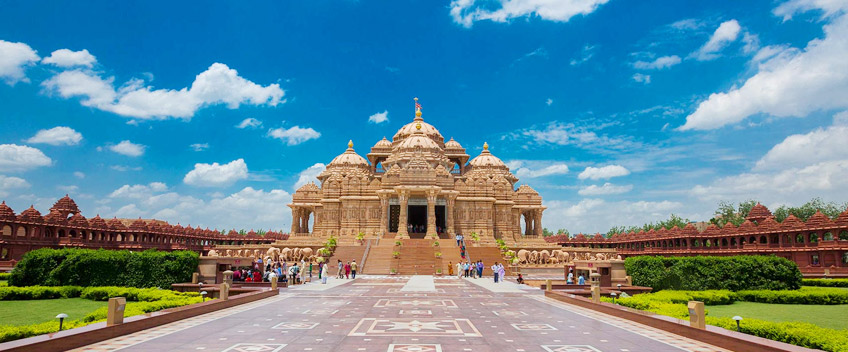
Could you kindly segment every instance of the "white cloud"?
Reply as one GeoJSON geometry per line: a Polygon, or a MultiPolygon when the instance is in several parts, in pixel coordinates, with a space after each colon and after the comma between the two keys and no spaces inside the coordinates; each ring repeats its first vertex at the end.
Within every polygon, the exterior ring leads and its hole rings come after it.
{"type": "Polygon", "coordinates": [[[549,97],[546,101],[546,105],[549,106],[551,106],[553,104],[553,100],[550,98],[549,97]]]}
{"type": "Polygon", "coordinates": [[[79,187],[75,185],[57,185],[56,187],[57,189],[66,193],[73,193],[79,190],[79,187]]]}
{"type": "Polygon", "coordinates": [[[717,54],[728,45],[736,40],[741,30],[741,27],[737,21],[733,19],[720,24],[711,37],[700,49],[690,55],[700,61],[705,61],[714,59],[720,56],[717,54]]]}
{"type": "Polygon", "coordinates": [[[663,56],[658,58],[653,61],[648,62],[644,61],[638,61],[633,64],[634,67],[638,69],[648,70],[657,69],[662,69],[669,68],[682,62],[680,57],[676,55],[672,55],[670,56],[663,56]]]}
{"type": "Polygon", "coordinates": [[[82,139],[82,135],[78,132],[71,128],[63,126],[60,126],[49,129],[44,129],[40,130],[32,137],[27,140],[27,143],[38,143],[47,144],[55,146],[64,145],[78,145],[82,139]]]}
{"type": "Polygon", "coordinates": [[[708,130],[739,122],[753,115],[761,113],[779,117],[797,116],[802,117],[814,111],[848,108],[848,59],[848,16],[842,15],[824,26],[824,38],[811,40],[804,50],[793,49],[775,50],[780,47],[763,47],[753,60],[766,60],[758,65],[758,72],[750,78],[740,87],[735,87],[726,92],[712,93],[707,100],[701,102],[694,113],[689,115],[680,130],[708,130]]]}
{"type": "Polygon", "coordinates": [[[596,47],[587,44],[582,48],[580,57],[571,60],[570,63],[571,66],[578,66],[586,62],[591,59],[594,55],[594,51],[596,47]]]}
{"type": "Polygon", "coordinates": [[[146,185],[139,184],[135,185],[124,185],[112,192],[109,196],[111,198],[146,199],[151,197],[156,193],[160,193],[167,190],[167,185],[161,182],[153,182],[146,185]]]}
{"type": "Polygon", "coordinates": [[[203,151],[209,148],[209,144],[207,143],[194,143],[196,144],[191,144],[190,147],[193,150],[198,152],[203,151]]]}
{"type": "Polygon", "coordinates": [[[834,161],[847,159],[845,152],[848,148],[848,125],[844,124],[840,125],[839,117],[837,117],[834,125],[827,128],[819,128],[809,133],[791,135],[770,149],[756,164],[755,170],[780,169],[806,166],[826,161],[834,161]]]}
{"type": "Polygon", "coordinates": [[[24,171],[43,166],[48,166],[52,164],[52,160],[38,149],[31,147],[12,144],[0,144],[0,170],[7,171],[24,171]]]}
{"type": "Polygon", "coordinates": [[[471,27],[475,21],[488,20],[496,22],[506,22],[511,19],[534,15],[544,20],[565,22],[578,15],[587,15],[595,11],[600,5],[605,4],[609,0],[497,0],[488,2],[475,0],[452,0],[450,6],[450,13],[455,23],[460,24],[466,27],[471,27]]]}
{"type": "Polygon", "coordinates": [[[294,126],[288,129],[282,128],[272,129],[268,131],[268,136],[279,139],[290,146],[297,145],[312,139],[316,139],[320,137],[320,133],[311,128],[302,128],[298,126],[294,126]]]}
{"type": "Polygon", "coordinates": [[[625,193],[629,192],[633,189],[633,185],[615,185],[611,183],[607,182],[600,186],[596,185],[590,185],[580,189],[578,192],[579,195],[587,196],[592,195],[609,195],[625,193]]]}
{"type": "Polygon", "coordinates": [[[563,123],[558,121],[554,121],[543,125],[515,131],[503,137],[519,140],[524,139],[529,139],[534,143],[542,145],[550,144],[562,146],[567,145],[574,145],[584,149],[599,150],[620,150],[638,148],[640,144],[627,137],[612,137],[605,135],[600,135],[595,131],[599,131],[610,125],[578,126],[572,123],[563,123]]]}
{"type": "Polygon", "coordinates": [[[704,24],[702,21],[695,19],[685,19],[674,22],[669,26],[678,30],[692,30],[700,28],[704,26],[704,24]]]}
{"type": "Polygon", "coordinates": [[[158,119],[177,118],[190,119],[198,109],[212,105],[223,104],[232,109],[236,109],[242,104],[275,106],[283,102],[284,91],[276,84],[262,86],[240,77],[237,71],[222,63],[214,63],[205,71],[197,75],[191,86],[177,90],[169,89],[155,89],[151,86],[145,86],[145,82],[139,79],[132,79],[116,89],[114,85],[114,77],[103,78],[98,74],[90,71],[77,69],[59,73],[41,84],[49,91],[65,98],[79,97],[83,105],[129,117],[144,119],[158,119]]]}
{"type": "Polygon", "coordinates": [[[133,157],[137,157],[143,155],[146,148],[146,146],[139,144],[135,144],[128,140],[124,140],[119,143],[108,147],[113,152],[127,156],[133,157]]]}
{"type": "Polygon", "coordinates": [[[67,49],[60,49],[51,53],[49,57],[44,58],[42,62],[46,64],[50,64],[61,67],[72,67],[79,66],[91,68],[97,62],[96,58],[86,49],[78,51],[74,51],[67,49]]]}
{"type": "Polygon", "coordinates": [[[588,167],[582,172],[577,177],[582,180],[589,179],[593,180],[606,179],[623,176],[629,175],[630,171],[626,168],[620,165],[609,165],[602,167],[598,168],[594,167],[588,167]]]}
{"type": "Polygon", "coordinates": [[[510,161],[508,164],[518,178],[536,178],[554,175],[561,175],[569,172],[568,166],[564,163],[555,162],[551,163],[547,162],[534,162],[510,161]],[[548,165],[543,167],[540,165],[548,165]]]}
{"type": "Polygon", "coordinates": [[[322,163],[315,163],[315,164],[304,170],[299,173],[298,179],[295,183],[293,189],[296,190],[300,187],[309,182],[313,182],[317,180],[317,176],[325,169],[326,165],[322,163]]]}
{"type": "Polygon", "coordinates": [[[196,163],[193,170],[187,173],[184,178],[184,183],[195,186],[206,187],[219,187],[228,186],[239,180],[247,179],[248,173],[248,169],[246,164],[243,159],[238,159],[226,164],[211,163],[213,164],[200,163],[196,163]]]}
{"type": "Polygon", "coordinates": [[[133,167],[121,165],[113,165],[109,167],[113,170],[122,172],[131,171],[138,171],[142,170],[142,167],[133,167]]]}
{"type": "Polygon", "coordinates": [[[25,189],[30,187],[30,184],[22,178],[0,175],[0,197],[5,197],[9,196],[10,192],[14,190],[20,190],[25,189]]]}
{"type": "Polygon", "coordinates": [[[378,113],[373,114],[369,116],[368,121],[371,123],[378,124],[389,121],[388,120],[388,112],[386,109],[385,111],[378,113]]]}
{"type": "Polygon", "coordinates": [[[37,62],[40,58],[32,48],[25,43],[15,42],[11,42],[0,40],[0,79],[3,79],[8,85],[13,85],[20,81],[28,82],[25,73],[25,68],[37,62]]]}
{"type": "Polygon", "coordinates": [[[77,171],[72,174],[76,177],[80,179],[84,179],[86,175],[83,172],[77,171]]]}
{"type": "Polygon", "coordinates": [[[259,127],[263,124],[260,120],[253,118],[246,118],[237,125],[236,124],[236,128],[243,129],[250,127],[248,128],[255,128],[259,127]]]}
{"type": "Polygon", "coordinates": [[[597,232],[603,233],[614,226],[641,224],[667,219],[672,212],[676,212],[683,208],[683,204],[678,202],[665,200],[659,201],[629,201],[607,202],[602,199],[585,198],[576,203],[553,200],[545,202],[548,209],[544,212],[543,221],[544,227],[551,229],[566,228],[573,234],[580,232],[589,234],[597,232]]]}
{"type": "Polygon", "coordinates": [[[644,74],[640,73],[637,73],[632,76],[633,80],[640,83],[649,84],[651,81],[651,76],[649,75],[644,74]]]}
{"type": "Polygon", "coordinates": [[[828,17],[848,11],[848,2],[837,0],[791,0],[783,3],[773,10],[773,13],[777,16],[782,16],[784,21],[791,19],[794,14],[801,13],[812,10],[822,10],[824,17],[828,17]]]}

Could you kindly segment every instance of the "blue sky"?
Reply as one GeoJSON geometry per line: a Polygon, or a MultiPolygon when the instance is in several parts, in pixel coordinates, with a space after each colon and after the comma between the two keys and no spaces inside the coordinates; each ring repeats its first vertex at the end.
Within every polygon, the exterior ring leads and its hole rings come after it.
{"type": "Polygon", "coordinates": [[[69,192],[87,216],[154,217],[177,223],[223,228],[290,228],[290,213],[285,205],[297,186],[310,179],[352,140],[359,155],[412,119],[412,97],[420,97],[425,120],[435,125],[446,138],[454,137],[475,157],[487,140],[493,153],[509,164],[518,177],[541,193],[546,203],[545,227],[602,233],[614,225],[640,224],[678,214],[695,220],[708,219],[719,201],[761,200],[769,207],[799,204],[814,197],[843,202],[848,194],[848,137],[848,3],[840,1],[808,0],[770,1],[693,1],[541,0],[366,1],[207,2],[204,7],[168,2],[63,4],[5,0],[0,7],[0,196],[18,213],[33,203],[43,213],[60,197],[69,192]]]}

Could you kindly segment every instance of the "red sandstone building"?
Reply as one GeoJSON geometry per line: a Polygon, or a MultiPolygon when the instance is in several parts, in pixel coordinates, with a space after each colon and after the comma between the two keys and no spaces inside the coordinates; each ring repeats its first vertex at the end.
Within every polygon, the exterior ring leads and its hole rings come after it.
{"type": "Polygon", "coordinates": [[[613,235],[609,239],[599,234],[588,236],[580,234],[572,238],[562,235],[548,237],[546,241],[560,244],[565,247],[615,248],[622,257],[640,255],[687,256],[704,255],[774,255],[786,258],[795,262],[805,276],[848,276],[848,210],[841,213],[836,219],[832,220],[819,211],[805,222],[791,215],[779,224],[765,206],[757,204],[750,212],[744,223],[737,227],[730,223],[721,228],[714,224],[699,232],[691,222],[683,229],[678,228],[633,232],[613,235]]]}
{"type": "Polygon", "coordinates": [[[243,236],[232,230],[226,236],[217,230],[194,228],[190,226],[172,225],[164,221],[139,219],[133,220],[115,218],[106,220],[98,215],[90,219],[83,217],[74,201],[66,195],[55,203],[47,215],[42,216],[40,212],[31,207],[23,211],[18,215],[4,202],[0,203],[0,267],[10,267],[28,251],[40,248],[87,248],[122,249],[140,251],[149,249],[166,250],[190,250],[203,253],[220,244],[255,244],[272,243],[278,239],[286,239],[289,235],[275,232],[268,232],[261,236],[252,231],[243,236]]]}

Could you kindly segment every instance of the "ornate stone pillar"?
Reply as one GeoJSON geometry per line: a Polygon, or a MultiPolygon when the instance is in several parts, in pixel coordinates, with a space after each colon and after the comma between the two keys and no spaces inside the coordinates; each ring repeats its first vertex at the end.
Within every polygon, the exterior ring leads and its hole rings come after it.
{"type": "Polygon", "coordinates": [[[291,233],[294,234],[298,233],[300,228],[300,219],[299,217],[300,209],[296,207],[292,207],[292,216],[291,233]]]}
{"type": "Polygon", "coordinates": [[[427,192],[427,226],[426,235],[437,235],[436,223],[435,214],[435,204],[436,202],[437,192],[432,190],[427,192]]]}
{"type": "Polygon", "coordinates": [[[380,227],[381,236],[384,236],[389,230],[388,221],[389,223],[389,216],[388,212],[389,206],[389,197],[380,193],[380,210],[381,214],[379,218],[381,222],[380,227]]]}
{"type": "Polygon", "coordinates": [[[310,231],[308,222],[310,217],[311,211],[307,209],[304,209],[303,220],[303,225],[301,229],[304,233],[309,233],[310,231]]]}
{"type": "Polygon", "coordinates": [[[524,235],[529,237],[532,233],[532,223],[533,221],[529,215],[529,211],[524,211],[526,212],[523,212],[522,216],[524,216],[525,222],[525,230],[524,235]]]}
{"type": "Polygon", "coordinates": [[[535,230],[534,234],[538,237],[542,237],[543,236],[542,215],[542,211],[541,209],[537,209],[536,211],[535,209],[534,230],[535,230]]]}
{"type": "Polygon", "coordinates": [[[455,195],[449,195],[446,200],[446,228],[447,234],[451,237],[455,236],[454,221],[454,217],[455,195]]]}
{"type": "Polygon", "coordinates": [[[408,190],[398,190],[398,197],[400,205],[399,221],[398,226],[398,231],[396,237],[397,239],[409,238],[408,231],[408,190]]]}

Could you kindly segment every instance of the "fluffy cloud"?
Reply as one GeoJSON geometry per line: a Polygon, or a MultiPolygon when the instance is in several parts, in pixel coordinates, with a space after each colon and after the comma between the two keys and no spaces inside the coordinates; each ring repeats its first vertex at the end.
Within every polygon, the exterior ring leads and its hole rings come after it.
{"type": "Polygon", "coordinates": [[[568,173],[569,169],[567,165],[563,163],[533,162],[515,161],[511,161],[507,164],[513,171],[516,176],[520,178],[536,178],[554,175],[560,175],[568,173]],[[546,165],[548,166],[541,167],[541,165],[546,165]]]}
{"type": "Polygon", "coordinates": [[[116,153],[132,157],[137,157],[143,155],[146,148],[146,146],[139,144],[135,144],[128,140],[124,140],[117,144],[107,147],[112,151],[116,153]]]}
{"type": "Polygon", "coordinates": [[[637,73],[632,76],[633,80],[640,83],[649,84],[651,81],[651,76],[649,75],[644,74],[640,73],[637,73]]]}
{"type": "Polygon", "coordinates": [[[68,68],[69,67],[87,67],[91,68],[97,61],[95,57],[86,49],[78,51],[74,51],[67,49],[60,49],[50,53],[52,54],[41,61],[46,64],[51,64],[56,66],[68,68]]]}
{"type": "Polygon", "coordinates": [[[30,184],[22,178],[0,175],[0,197],[7,197],[10,193],[10,191],[17,190],[25,189],[30,187],[30,184]]]}
{"type": "Polygon", "coordinates": [[[193,150],[198,152],[203,151],[209,148],[209,144],[207,143],[194,143],[196,144],[191,144],[190,147],[193,150]]]}
{"type": "Polygon", "coordinates": [[[389,121],[388,120],[388,112],[386,109],[385,111],[378,113],[372,114],[374,115],[369,116],[368,121],[371,123],[378,124],[389,121]]]}
{"type": "Polygon", "coordinates": [[[714,59],[720,56],[717,54],[729,44],[736,41],[741,30],[741,27],[737,21],[733,19],[720,24],[711,37],[700,49],[692,53],[690,56],[700,61],[705,61],[714,59]]]}
{"type": "Polygon", "coordinates": [[[570,62],[570,66],[578,66],[586,62],[591,59],[594,55],[594,53],[596,46],[593,46],[586,44],[581,51],[581,54],[579,58],[572,59],[570,62]]]}
{"type": "Polygon", "coordinates": [[[206,187],[217,187],[228,186],[239,180],[247,179],[248,173],[248,169],[246,164],[243,159],[238,159],[223,165],[216,163],[209,164],[203,163],[196,163],[193,170],[187,173],[184,178],[184,183],[195,186],[206,187]]]}
{"type": "Polygon", "coordinates": [[[320,137],[321,134],[312,128],[302,128],[298,126],[294,126],[288,129],[282,128],[272,129],[268,131],[268,136],[279,139],[284,142],[289,146],[297,145],[312,139],[316,139],[320,137]]]}
{"type": "Polygon", "coordinates": [[[80,179],[84,179],[86,175],[83,172],[77,171],[72,174],[76,177],[80,179]]]}
{"type": "Polygon", "coordinates": [[[48,166],[52,164],[52,160],[38,149],[31,147],[12,144],[0,144],[0,170],[7,171],[24,171],[43,166],[48,166]]]}
{"type": "Polygon", "coordinates": [[[222,103],[232,110],[243,104],[275,106],[283,102],[284,91],[276,84],[262,86],[240,77],[237,71],[222,63],[214,63],[205,71],[197,75],[191,86],[177,90],[169,89],[154,89],[150,86],[145,86],[144,81],[137,79],[130,80],[116,89],[113,77],[105,78],[94,72],[78,69],[61,72],[42,83],[48,92],[54,93],[64,98],[79,97],[83,105],[129,117],[144,119],[182,118],[188,120],[201,108],[222,103]]]}
{"type": "Polygon", "coordinates": [[[568,145],[572,145],[587,149],[616,150],[620,150],[639,147],[639,143],[633,142],[632,140],[625,138],[610,137],[606,135],[600,135],[595,131],[603,129],[606,125],[596,126],[578,126],[572,123],[563,123],[558,121],[554,121],[541,126],[533,126],[530,128],[515,131],[504,137],[518,140],[523,139],[528,139],[537,144],[550,144],[562,146],[568,145]]]}
{"type": "Polygon", "coordinates": [[[659,201],[630,201],[608,202],[601,199],[585,198],[576,203],[554,200],[545,202],[548,209],[544,212],[543,225],[548,229],[567,228],[572,234],[580,232],[585,233],[605,232],[614,226],[641,224],[667,219],[672,212],[678,211],[684,207],[681,203],[667,200],[659,201]]]}
{"type": "MultiPolygon", "coordinates": [[[[801,167],[821,162],[848,159],[845,154],[848,147],[848,124],[844,124],[837,118],[834,125],[827,128],[819,128],[809,133],[790,135],[780,143],[771,148],[756,164],[756,170],[777,169],[792,167],[801,167]]],[[[842,113],[848,115],[848,111],[842,113]]]]}
{"type": "Polygon", "coordinates": [[[45,130],[44,129],[40,130],[32,137],[27,140],[28,143],[42,143],[56,146],[63,145],[77,145],[82,139],[82,135],[78,132],[71,128],[63,126],[60,126],[45,130]]]}
{"type": "Polygon", "coordinates": [[[545,103],[546,103],[547,106],[551,106],[553,104],[553,100],[550,98],[548,98],[545,103]]]}
{"type": "Polygon", "coordinates": [[[676,55],[672,55],[670,56],[663,56],[658,58],[653,61],[638,61],[632,64],[635,68],[640,69],[648,70],[669,68],[680,63],[682,59],[676,55]]]}
{"type": "Polygon", "coordinates": [[[452,0],[450,6],[450,13],[455,23],[468,27],[472,26],[475,21],[490,20],[496,22],[506,22],[511,19],[534,15],[545,20],[565,22],[578,15],[587,15],[595,11],[601,5],[609,1],[607,0],[498,0],[489,2],[473,0],[452,0]]]}
{"type": "Polygon", "coordinates": [[[263,124],[260,120],[253,118],[246,118],[237,125],[236,124],[236,128],[242,129],[249,128],[255,128],[259,127],[263,124]]]}
{"type": "Polygon", "coordinates": [[[777,16],[781,16],[785,20],[791,19],[794,14],[814,10],[822,10],[825,18],[840,13],[848,11],[848,2],[828,0],[791,0],[783,3],[774,9],[773,13],[777,16]]]}
{"type": "Polygon", "coordinates": [[[12,85],[20,81],[28,82],[25,73],[25,68],[37,62],[40,58],[32,48],[25,43],[11,42],[0,40],[0,79],[3,79],[7,84],[12,85]]]}
{"type": "Polygon", "coordinates": [[[811,40],[803,50],[784,47],[766,47],[761,49],[752,61],[757,64],[758,71],[740,87],[735,87],[726,92],[711,94],[707,100],[701,102],[694,113],[689,115],[680,130],[708,130],[739,122],[755,114],[763,113],[779,117],[797,116],[802,117],[817,110],[841,109],[848,108],[848,67],[848,16],[843,15],[824,25],[824,38],[811,40]]]}
{"type": "Polygon", "coordinates": [[[108,197],[112,198],[145,199],[150,198],[154,194],[163,192],[167,190],[167,185],[160,182],[153,182],[146,185],[139,184],[135,185],[124,185],[112,192],[108,197]]]}
{"type": "Polygon", "coordinates": [[[591,185],[583,188],[578,191],[579,195],[587,196],[592,195],[609,195],[625,193],[629,192],[633,189],[633,185],[615,185],[611,183],[607,182],[601,186],[595,185],[591,185]]]}
{"type": "Polygon", "coordinates": [[[142,167],[133,167],[121,165],[114,165],[110,166],[110,169],[121,172],[132,171],[138,171],[142,170],[142,167]]]}
{"type": "Polygon", "coordinates": [[[610,165],[598,168],[594,167],[588,167],[582,172],[577,177],[582,180],[589,179],[593,180],[606,179],[623,176],[629,175],[630,171],[626,168],[620,165],[610,165]]]}
{"type": "Polygon", "coordinates": [[[322,163],[315,163],[315,164],[304,170],[299,173],[298,179],[295,183],[293,189],[296,190],[300,187],[310,182],[316,181],[316,177],[325,169],[326,165],[322,163]]]}

